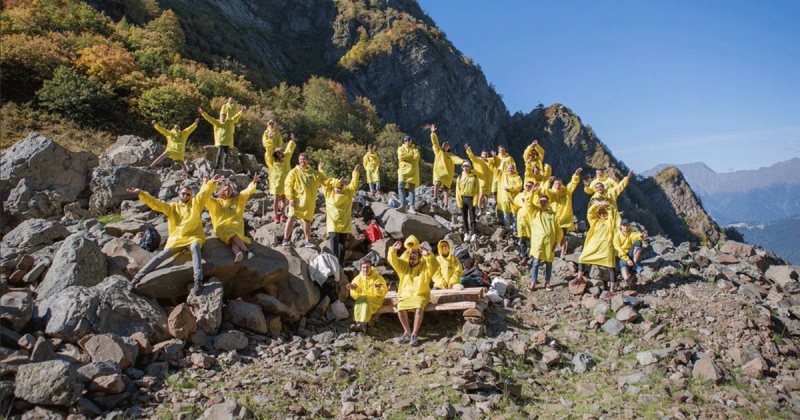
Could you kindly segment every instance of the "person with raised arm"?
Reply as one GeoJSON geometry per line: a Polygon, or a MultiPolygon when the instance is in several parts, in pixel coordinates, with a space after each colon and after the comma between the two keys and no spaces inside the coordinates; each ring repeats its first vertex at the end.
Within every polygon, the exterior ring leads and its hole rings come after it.
{"type": "Polygon", "coordinates": [[[435,124],[430,125],[432,147],[435,155],[433,167],[433,175],[434,185],[433,198],[434,204],[437,202],[439,189],[443,190],[444,208],[446,209],[449,205],[449,194],[455,174],[455,166],[463,164],[464,160],[450,152],[450,146],[449,142],[443,142],[440,146],[436,132],[437,128],[435,124]]]}
{"type": "Polygon", "coordinates": [[[165,159],[168,158],[178,162],[181,166],[186,176],[189,176],[188,168],[185,162],[185,154],[186,144],[189,136],[196,128],[200,118],[197,118],[194,123],[182,131],[179,125],[175,124],[172,130],[167,130],[159,125],[154,119],[152,122],[154,128],[167,139],[167,144],[166,151],[156,158],[148,167],[152,169],[165,159]]]}
{"type": "Polygon", "coordinates": [[[289,246],[291,242],[291,235],[295,219],[300,219],[305,239],[304,247],[311,248],[315,246],[310,240],[311,224],[316,207],[316,197],[320,185],[327,178],[323,171],[324,163],[320,162],[317,169],[310,168],[309,159],[307,153],[300,153],[298,160],[298,165],[293,168],[286,177],[284,188],[286,197],[288,201],[288,218],[285,224],[283,246],[289,246]]]}
{"type": "Polygon", "coordinates": [[[223,182],[219,188],[218,198],[211,198],[206,205],[212,220],[214,234],[226,245],[230,245],[234,258],[235,263],[241,262],[246,254],[248,259],[254,256],[247,246],[251,241],[245,235],[244,230],[245,224],[243,215],[246,208],[246,202],[256,191],[259,174],[255,173],[252,181],[247,188],[237,194],[235,184],[228,180],[223,182]]]}
{"type": "Polygon", "coordinates": [[[618,214],[608,209],[612,206],[607,200],[598,202],[591,202],[588,211],[588,218],[590,225],[590,229],[586,236],[582,252],[579,258],[578,275],[570,284],[575,285],[585,283],[584,275],[588,265],[595,265],[606,269],[609,277],[609,292],[603,299],[609,299],[616,294],[616,282],[614,257],[618,256],[631,267],[632,263],[626,255],[621,253],[615,244],[614,238],[618,223],[615,219],[618,214]]]}
{"type": "Polygon", "coordinates": [[[269,171],[269,192],[273,195],[274,223],[286,221],[286,207],[287,201],[285,195],[285,182],[291,167],[291,158],[296,147],[295,136],[291,133],[290,140],[285,150],[281,147],[272,142],[267,142],[265,149],[265,162],[269,171]]]}
{"type": "Polygon", "coordinates": [[[322,183],[323,192],[325,197],[326,223],[327,232],[330,239],[331,250],[334,256],[338,259],[340,266],[344,265],[346,246],[347,240],[352,228],[352,212],[353,198],[358,186],[360,165],[356,165],[352,173],[352,177],[349,185],[344,178],[330,178],[322,183]]]}
{"type": "Polygon", "coordinates": [[[560,178],[550,177],[549,181],[552,186],[544,192],[548,197],[553,208],[557,215],[558,225],[562,230],[561,251],[561,258],[563,259],[567,252],[567,233],[575,231],[575,225],[573,219],[572,197],[575,190],[580,182],[580,174],[583,168],[577,168],[573,175],[569,184],[565,186],[560,178]]]}
{"type": "Polygon", "coordinates": [[[617,201],[619,196],[629,183],[633,175],[631,170],[621,181],[614,183],[612,187],[606,188],[604,183],[599,181],[594,184],[595,190],[595,194],[590,199],[590,203],[607,202],[608,206],[607,210],[611,219],[615,220],[618,228],[620,221],[617,201]]]}
{"type": "Polygon", "coordinates": [[[472,170],[473,167],[469,160],[462,163],[462,174],[456,181],[456,203],[461,210],[464,227],[463,238],[464,242],[475,241],[477,238],[477,234],[475,202],[475,197],[480,195],[481,179],[472,170]]]}
{"type": "Polygon", "coordinates": [[[525,182],[525,188],[514,197],[512,201],[512,209],[515,215],[516,227],[516,232],[521,258],[520,265],[525,266],[528,261],[531,239],[531,230],[529,214],[526,202],[529,196],[538,192],[538,185],[531,181],[525,182]],[[536,184],[536,190],[534,187],[536,184]]]}
{"type": "Polygon", "coordinates": [[[413,139],[407,135],[403,139],[403,144],[397,148],[397,152],[399,164],[398,165],[398,192],[401,204],[399,210],[405,210],[407,200],[406,195],[408,195],[409,213],[415,214],[416,212],[414,207],[416,186],[419,186],[419,165],[420,153],[413,143],[413,139]]]}
{"type": "MultiPolygon", "coordinates": [[[[525,163],[525,170],[524,181],[526,182],[531,179],[531,174],[528,172],[537,166],[542,173],[546,170],[544,162],[544,149],[539,145],[538,140],[534,140],[531,144],[526,147],[523,153],[523,160],[525,163]]],[[[538,182],[542,183],[543,179],[534,180],[534,183],[538,182]]],[[[549,173],[544,179],[548,178],[550,174],[549,173]]]]}
{"type": "Polygon", "coordinates": [[[244,107],[232,117],[228,117],[227,113],[221,113],[219,120],[204,112],[202,108],[197,108],[204,119],[214,126],[214,130],[215,146],[217,150],[214,169],[218,170],[221,162],[223,170],[226,170],[227,158],[229,152],[234,143],[234,128],[240,119],[245,108],[244,107]]]}
{"type": "Polygon", "coordinates": [[[513,208],[513,199],[522,188],[522,180],[518,174],[515,166],[513,162],[508,164],[503,173],[499,177],[497,199],[497,207],[501,214],[505,229],[511,231],[516,229],[515,215],[513,208]]]}
{"type": "Polygon", "coordinates": [[[476,215],[480,215],[482,211],[484,211],[488,204],[488,198],[491,194],[494,177],[494,172],[488,162],[488,152],[484,151],[482,152],[480,157],[474,155],[469,145],[465,143],[465,147],[469,159],[472,164],[473,170],[478,178],[480,187],[477,203],[475,203],[476,211],[476,215]]]}
{"type": "Polygon", "coordinates": [[[276,124],[275,120],[269,120],[267,127],[262,135],[262,144],[266,150],[268,147],[268,143],[271,143],[271,147],[272,149],[284,147],[284,142],[280,131],[276,128],[276,124]]]}
{"type": "Polygon", "coordinates": [[[355,301],[353,308],[353,315],[354,323],[350,325],[350,330],[356,332],[366,333],[368,324],[373,316],[382,306],[386,295],[388,291],[387,284],[385,280],[372,265],[372,262],[368,258],[363,258],[360,263],[360,272],[346,288],[350,291],[350,295],[355,301]]]}
{"type": "Polygon", "coordinates": [[[380,169],[380,159],[377,153],[377,146],[373,145],[368,145],[367,152],[364,156],[362,162],[366,175],[366,181],[368,185],[370,195],[381,194],[380,175],[379,171],[380,169]]]}
{"type": "Polygon", "coordinates": [[[598,182],[603,184],[604,189],[607,190],[615,186],[619,182],[615,177],[613,170],[610,171],[611,175],[610,177],[604,168],[596,168],[595,171],[596,171],[595,178],[591,180],[584,180],[585,193],[590,195],[594,195],[596,191],[595,187],[598,182]]]}
{"type": "Polygon", "coordinates": [[[424,248],[415,249],[409,253],[408,261],[402,258],[396,254],[403,246],[402,242],[396,241],[387,254],[387,260],[399,277],[399,282],[397,296],[397,311],[399,319],[403,327],[404,333],[395,340],[398,344],[409,344],[414,347],[418,345],[418,334],[422,323],[424,311],[430,300],[430,285],[432,278],[438,267],[438,263],[435,257],[424,248]],[[415,312],[413,328],[409,325],[408,312],[415,312]]]}

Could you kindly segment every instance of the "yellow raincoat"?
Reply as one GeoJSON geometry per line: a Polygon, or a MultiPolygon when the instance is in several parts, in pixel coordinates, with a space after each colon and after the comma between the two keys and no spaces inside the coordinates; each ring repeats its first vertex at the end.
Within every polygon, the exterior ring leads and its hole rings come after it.
{"type": "Polygon", "coordinates": [[[538,165],[541,169],[543,167],[543,163],[545,152],[543,148],[538,144],[534,145],[532,144],[527,146],[523,153],[523,160],[527,163],[529,159],[534,162],[538,163],[538,165]],[[533,155],[534,150],[536,152],[536,156],[533,155]]]}
{"type": "Polygon", "coordinates": [[[353,279],[352,283],[356,285],[356,289],[350,290],[350,295],[356,302],[353,309],[354,322],[368,323],[375,312],[382,307],[386,295],[388,291],[385,279],[384,279],[373,266],[368,276],[364,277],[361,273],[353,279]],[[381,285],[381,288],[376,288],[377,283],[381,285]]]}
{"type": "Polygon", "coordinates": [[[463,205],[461,198],[464,197],[475,197],[479,194],[481,186],[481,180],[473,170],[468,176],[464,171],[462,174],[456,181],[456,202],[458,207],[462,209],[463,205]]]}
{"type": "Polygon", "coordinates": [[[380,169],[380,159],[377,153],[372,152],[368,152],[363,156],[362,166],[364,167],[366,174],[366,183],[372,184],[380,182],[379,167],[380,169]]]}
{"type": "Polygon", "coordinates": [[[580,264],[587,264],[596,265],[604,267],[614,268],[614,257],[617,256],[623,260],[628,261],[627,255],[621,254],[615,246],[614,241],[615,233],[618,228],[616,218],[616,214],[608,209],[608,215],[606,219],[602,219],[598,216],[599,206],[591,203],[588,213],[588,218],[590,225],[590,229],[586,237],[583,249],[579,258],[580,264]]]}
{"type": "Polygon", "coordinates": [[[226,115],[226,118],[230,118],[240,112],[240,108],[237,104],[225,102],[222,106],[220,110],[220,120],[222,115],[226,115]]]}
{"type": "Polygon", "coordinates": [[[211,198],[206,205],[211,217],[214,232],[217,237],[227,245],[233,237],[238,236],[246,245],[251,242],[245,235],[243,214],[246,207],[246,203],[250,196],[256,192],[257,184],[252,181],[247,188],[242,191],[236,196],[228,199],[216,198],[211,198]]]}
{"type": "Polygon", "coordinates": [[[614,240],[615,245],[619,252],[627,256],[635,242],[639,242],[644,240],[641,235],[641,233],[637,232],[630,228],[626,234],[621,229],[617,230],[615,235],[614,240]]]}
{"type": "Polygon", "coordinates": [[[281,134],[279,130],[274,130],[268,126],[262,135],[262,144],[267,151],[271,147],[273,150],[278,147],[284,148],[284,142],[281,134]],[[274,131],[274,135],[272,139],[269,138],[269,136],[272,131],[274,131]]]}
{"type": "Polygon", "coordinates": [[[342,192],[337,194],[334,190],[339,186],[339,179],[335,178],[331,178],[323,182],[322,186],[326,204],[326,224],[328,233],[351,233],[351,226],[353,197],[358,186],[359,176],[359,171],[353,171],[351,183],[343,187],[342,192]]]}
{"type": "Polygon", "coordinates": [[[400,277],[397,295],[397,311],[411,310],[420,308],[424,310],[430,300],[430,283],[434,273],[438,267],[438,263],[435,257],[431,254],[420,258],[419,264],[412,268],[408,261],[398,256],[395,250],[389,250],[387,257],[389,263],[400,277]]]}
{"type": "Polygon", "coordinates": [[[401,182],[410,183],[416,186],[419,186],[419,166],[420,152],[413,144],[409,147],[403,144],[397,148],[398,160],[399,160],[398,169],[398,181],[401,182]]]}
{"type": "Polygon", "coordinates": [[[618,211],[617,202],[618,197],[627,186],[629,182],[629,178],[625,177],[623,179],[611,187],[604,190],[604,194],[595,193],[590,199],[590,203],[598,203],[604,201],[609,201],[609,206],[607,209],[609,213],[609,218],[613,217],[616,221],[617,226],[619,226],[620,222],[618,211]]]}
{"type": "Polygon", "coordinates": [[[317,194],[319,186],[325,180],[326,176],[324,172],[314,169],[310,165],[304,171],[298,164],[290,171],[285,180],[284,191],[285,195],[288,200],[295,200],[295,207],[289,207],[288,215],[302,220],[312,221],[315,210],[317,194]]]}
{"type": "Polygon", "coordinates": [[[138,198],[152,210],[162,213],[167,217],[169,228],[168,232],[169,236],[164,249],[175,249],[189,246],[194,242],[198,242],[202,247],[206,238],[201,217],[201,213],[217,187],[217,183],[210,181],[202,186],[199,192],[190,202],[185,204],[179,201],[171,203],[164,202],[153,197],[144,190],[139,193],[138,198]]]}
{"type": "Polygon", "coordinates": [[[608,175],[604,173],[602,177],[600,178],[595,177],[589,184],[584,190],[586,194],[593,195],[596,193],[595,188],[596,183],[601,182],[604,186],[606,190],[611,188],[618,184],[618,181],[612,178],[608,177],[608,175]]]}
{"type": "Polygon", "coordinates": [[[439,289],[451,289],[455,284],[460,284],[460,280],[463,273],[463,266],[453,253],[452,245],[447,240],[443,240],[438,243],[439,254],[436,258],[438,264],[438,268],[433,275],[433,282],[435,287],[439,289]],[[443,246],[445,243],[449,246],[448,256],[443,256],[443,246]]]}
{"type": "Polygon", "coordinates": [[[499,176],[499,180],[497,194],[497,206],[500,211],[507,212],[513,212],[513,206],[512,201],[518,192],[519,193],[523,186],[521,177],[514,170],[514,173],[510,175],[505,170],[499,176]]]}
{"type": "Polygon", "coordinates": [[[284,184],[291,167],[291,159],[296,146],[295,142],[290,140],[287,147],[284,151],[284,155],[281,161],[276,161],[273,155],[274,152],[277,147],[270,143],[270,147],[266,149],[265,158],[265,162],[269,170],[269,190],[271,194],[279,196],[284,195],[284,184]]]}
{"type": "Polygon", "coordinates": [[[507,153],[503,153],[503,154],[488,158],[487,162],[489,166],[492,170],[494,175],[491,192],[499,192],[500,188],[499,189],[500,176],[505,173],[508,165],[513,163],[516,169],[516,164],[513,158],[507,153]]]}
{"type": "Polygon", "coordinates": [[[164,136],[167,138],[167,144],[166,153],[168,158],[178,161],[183,161],[185,158],[185,148],[188,137],[197,128],[197,122],[194,122],[193,124],[181,131],[167,130],[157,124],[154,125],[155,129],[164,136]]]}
{"type": "Polygon", "coordinates": [[[219,147],[224,146],[233,147],[234,143],[233,139],[234,135],[234,128],[236,124],[242,116],[242,112],[240,111],[232,117],[228,118],[223,122],[211,116],[207,113],[203,111],[202,115],[206,120],[214,126],[215,147],[219,147]]]}
{"type": "Polygon", "coordinates": [[[534,160],[530,162],[526,162],[524,180],[525,185],[529,182],[542,183],[548,180],[552,174],[552,169],[549,164],[545,164],[543,168],[537,164],[534,160]],[[538,168],[539,173],[536,175],[534,168],[538,168]]]}
{"type": "Polygon", "coordinates": [[[515,196],[512,206],[512,211],[516,214],[517,226],[517,237],[522,238],[531,238],[531,232],[529,215],[526,203],[527,200],[530,195],[537,195],[538,190],[534,190],[529,193],[525,189],[515,196]]]}
{"type": "Polygon", "coordinates": [[[525,201],[527,209],[531,232],[531,237],[530,256],[538,259],[541,261],[552,263],[555,257],[554,246],[561,242],[563,233],[557,223],[557,214],[549,205],[547,210],[542,209],[539,200],[540,194],[531,194],[525,201]]]}
{"type": "Polygon", "coordinates": [[[434,182],[440,182],[442,186],[448,189],[451,188],[455,172],[455,165],[461,165],[464,161],[459,157],[449,152],[445,152],[440,146],[437,134],[432,131],[431,136],[432,147],[435,154],[435,158],[433,168],[433,176],[434,182]]]}
{"type": "Polygon", "coordinates": [[[475,156],[471,150],[467,150],[467,154],[473,165],[473,171],[478,177],[480,181],[480,193],[487,196],[491,193],[494,177],[494,172],[488,163],[479,157],[475,156]]]}
{"type": "Polygon", "coordinates": [[[550,201],[550,206],[554,208],[558,216],[558,227],[567,229],[568,232],[573,232],[575,229],[573,219],[572,196],[580,181],[579,175],[573,174],[571,182],[565,186],[563,184],[559,190],[552,188],[547,189],[546,193],[550,201]]]}
{"type": "Polygon", "coordinates": [[[399,257],[408,263],[410,254],[413,250],[420,249],[420,243],[418,239],[413,235],[409,235],[411,236],[407,237],[403,244],[405,249],[404,253],[399,257]]]}

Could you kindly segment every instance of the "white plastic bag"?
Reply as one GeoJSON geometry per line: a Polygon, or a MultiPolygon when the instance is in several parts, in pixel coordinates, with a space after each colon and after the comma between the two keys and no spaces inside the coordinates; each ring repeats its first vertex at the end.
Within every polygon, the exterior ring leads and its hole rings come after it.
{"type": "Polygon", "coordinates": [[[310,278],[321,286],[331,275],[338,284],[340,276],[340,266],[336,257],[328,253],[322,253],[312,260],[309,264],[309,274],[310,278]]]}

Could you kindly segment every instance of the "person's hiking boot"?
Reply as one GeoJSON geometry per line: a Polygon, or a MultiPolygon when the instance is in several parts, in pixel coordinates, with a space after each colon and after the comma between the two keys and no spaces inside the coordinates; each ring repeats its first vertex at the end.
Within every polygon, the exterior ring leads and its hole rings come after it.
{"type": "Polygon", "coordinates": [[[202,288],[202,283],[199,281],[195,281],[193,286],[190,292],[190,295],[197,295],[201,292],[202,288]]]}
{"type": "Polygon", "coordinates": [[[470,235],[467,233],[465,233],[463,237],[463,242],[465,242],[465,243],[470,241],[470,235]]]}
{"type": "Polygon", "coordinates": [[[281,222],[285,222],[286,220],[286,216],[285,214],[281,214],[280,219],[281,222]]]}
{"type": "Polygon", "coordinates": [[[279,223],[279,217],[277,216],[273,216],[273,222],[275,223],[279,223]]]}
{"type": "Polygon", "coordinates": [[[419,343],[417,335],[414,334],[410,335],[410,336],[408,344],[413,347],[415,347],[419,345],[419,343]]]}
{"type": "Polygon", "coordinates": [[[412,207],[408,209],[408,213],[411,214],[415,215],[418,214],[416,210],[412,207]]]}
{"type": "Polygon", "coordinates": [[[240,251],[236,254],[234,262],[237,263],[241,262],[244,258],[244,256],[243,252],[240,251]]]}
{"type": "Polygon", "coordinates": [[[548,283],[546,283],[545,286],[545,290],[547,291],[551,291],[553,290],[550,284],[548,283]]]}
{"type": "Polygon", "coordinates": [[[129,291],[133,292],[135,288],[138,283],[138,280],[136,279],[132,280],[127,286],[128,291],[129,291]]]}
{"type": "Polygon", "coordinates": [[[636,271],[637,273],[641,273],[643,270],[643,269],[640,265],[636,264],[635,263],[636,271]]]}
{"type": "Polygon", "coordinates": [[[603,300],[610,300],[618,294],[614,292],[608,292],[603,298],[603,300]]]}
{"type": "Polygon", "coordinates": [[[286,247],[291,246],[291,241],[290,241],[286,239],[285,238],[282,242],[282,246],[286,247]]]}
{"type": "Polygon", "coordinates": [[[246,255],[246,256],[248,260],[253,258],[254,257],[254,253],[252,251],[248,251],[246,255]]]}
{"type": "Polygon", "coordinates": [[[395,342],[398,344],[405,344],[409,343],[411,339],[411,335],[407,334],[404,332],[401,336],[395,339],[395,342]]]}
{"type": "Polygon", "coordinates": [[[305,248],[315,248],[315,244],[309,241],[308,241],[302,246],[305,248]]]}

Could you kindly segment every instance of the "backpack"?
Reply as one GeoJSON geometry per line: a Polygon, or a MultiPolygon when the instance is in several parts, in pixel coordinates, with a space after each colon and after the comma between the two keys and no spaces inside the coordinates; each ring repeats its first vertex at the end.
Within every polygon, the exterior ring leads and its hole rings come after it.
{"type": "Polygon", "coordinates": [[[145,231],[140,240],[139,245],[145,250],[150,252],[154,252],[158,250],[160,246],[161,242],[161,237],[157,230],[152,227],[148,227],[145,231]]]}
{"type": "Polygon", "coordinates": [[[366,235],[370,242],[373,243],[384,238],[376,222],[372,222],[367,228],[366,235]]]}
{"type": "Polygon", "coordinates": [[[472,253],[467,246],[461,245],[455,247],[453,251],[453,255],[460,261],[464,270],[469,270],[474,263],[474,259],[472,253]]]}
{"type": "Polygon", "coordinates": [[[369,204],[364,204],[361,208],[359,215],[366,222],[372,220],[375,216],[374,212],[369,204]]]}

